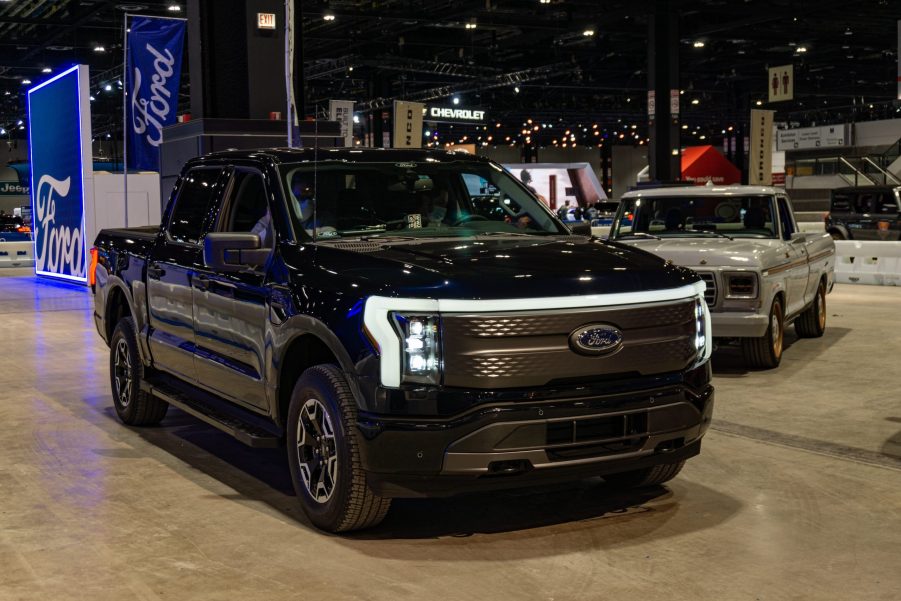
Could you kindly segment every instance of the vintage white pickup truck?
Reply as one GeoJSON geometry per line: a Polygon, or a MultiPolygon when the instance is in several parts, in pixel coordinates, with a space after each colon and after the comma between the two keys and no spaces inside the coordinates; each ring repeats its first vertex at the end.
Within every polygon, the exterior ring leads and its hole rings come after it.
{"type": "Polygon", "coordinates": [[[777,188],[756,186],[716,186],[642,188],[625,194],[611,229],[610,239],[640,248],[697,271],[707,283],[705,299],[711,311],[713,337],[740,342],[749,366],[761,368],[777,367],[781,360],[785,327],[793,322],[798,337],[819,337],[824,333],[826,324],[826,296],[834,284],[835,245],[828,233],[800,233],[785,191],[777,188]]]}

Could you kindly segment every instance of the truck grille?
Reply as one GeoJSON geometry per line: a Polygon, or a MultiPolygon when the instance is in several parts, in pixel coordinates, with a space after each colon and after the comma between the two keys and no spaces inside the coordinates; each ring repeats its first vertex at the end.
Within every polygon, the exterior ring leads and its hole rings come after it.
{"type": "Polygon", "coordinates": [[[686,368],[697,356],[695,345],[695,300],[688,299],[672,302],[560,311],[507,312],[487,314],[442,314],[445,386],[489,389],[544,385],[557,381],[585,381],[673,372],[686,368]],[[570,347],[569,336],[575,329],[590,324],[606,324],[616,326],[623,334],[622,348],[610,355],[590,356],[577,353],[570,347]]]}
{"type": "Polygon", "coordinates": [[[707,286],[704,295],[705,301],[709,307],[713,307],[716,303],[717,299],[717,286],[715,277],[712,272],[698,272],[698,274],[707,286]]]}

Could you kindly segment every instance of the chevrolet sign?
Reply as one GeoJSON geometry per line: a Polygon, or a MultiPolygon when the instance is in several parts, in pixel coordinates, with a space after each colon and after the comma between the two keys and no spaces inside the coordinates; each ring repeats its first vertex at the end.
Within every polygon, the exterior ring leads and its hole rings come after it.
{"type": "Polygon", "coordinates": [[[424,117],[425,121],[459,123],[457,122],[484,122],[486,111],[474,109],[465,109],[445,107],[431,106],[426,108],[424,117]]]}

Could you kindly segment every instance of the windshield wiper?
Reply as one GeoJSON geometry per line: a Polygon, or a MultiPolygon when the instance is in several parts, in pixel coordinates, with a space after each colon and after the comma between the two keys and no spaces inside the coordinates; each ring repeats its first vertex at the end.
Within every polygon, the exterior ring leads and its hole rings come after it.
{"type": "Polygon", "coordinates": [[[730,240],[735,240],[732,236],[727,235],[720,232],[703,230],[688,230],[693,234],[699,234],[710,235],[723,238],[726,238],[730,240]]]}
{"type": "Polygon", "coordinates": [[[642,238],[646,238],[658,240],[662,240],[661,236],[658,236],[643,232],[634,232],[630,233],[617,235],[616,239],[626,238],[633,237],[642,238]]]}

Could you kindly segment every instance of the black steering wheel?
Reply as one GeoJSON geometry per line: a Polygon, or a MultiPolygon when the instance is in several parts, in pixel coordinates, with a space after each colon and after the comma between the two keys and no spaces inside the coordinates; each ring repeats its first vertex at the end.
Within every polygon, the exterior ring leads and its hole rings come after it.
{"type": "Polygon", "coordinates": [[[454,222],[451,226],[458,226],[466,223],[470,221],[488,221],[488,218],[478,214],[466,214],[461,217],[454,222]]]}

